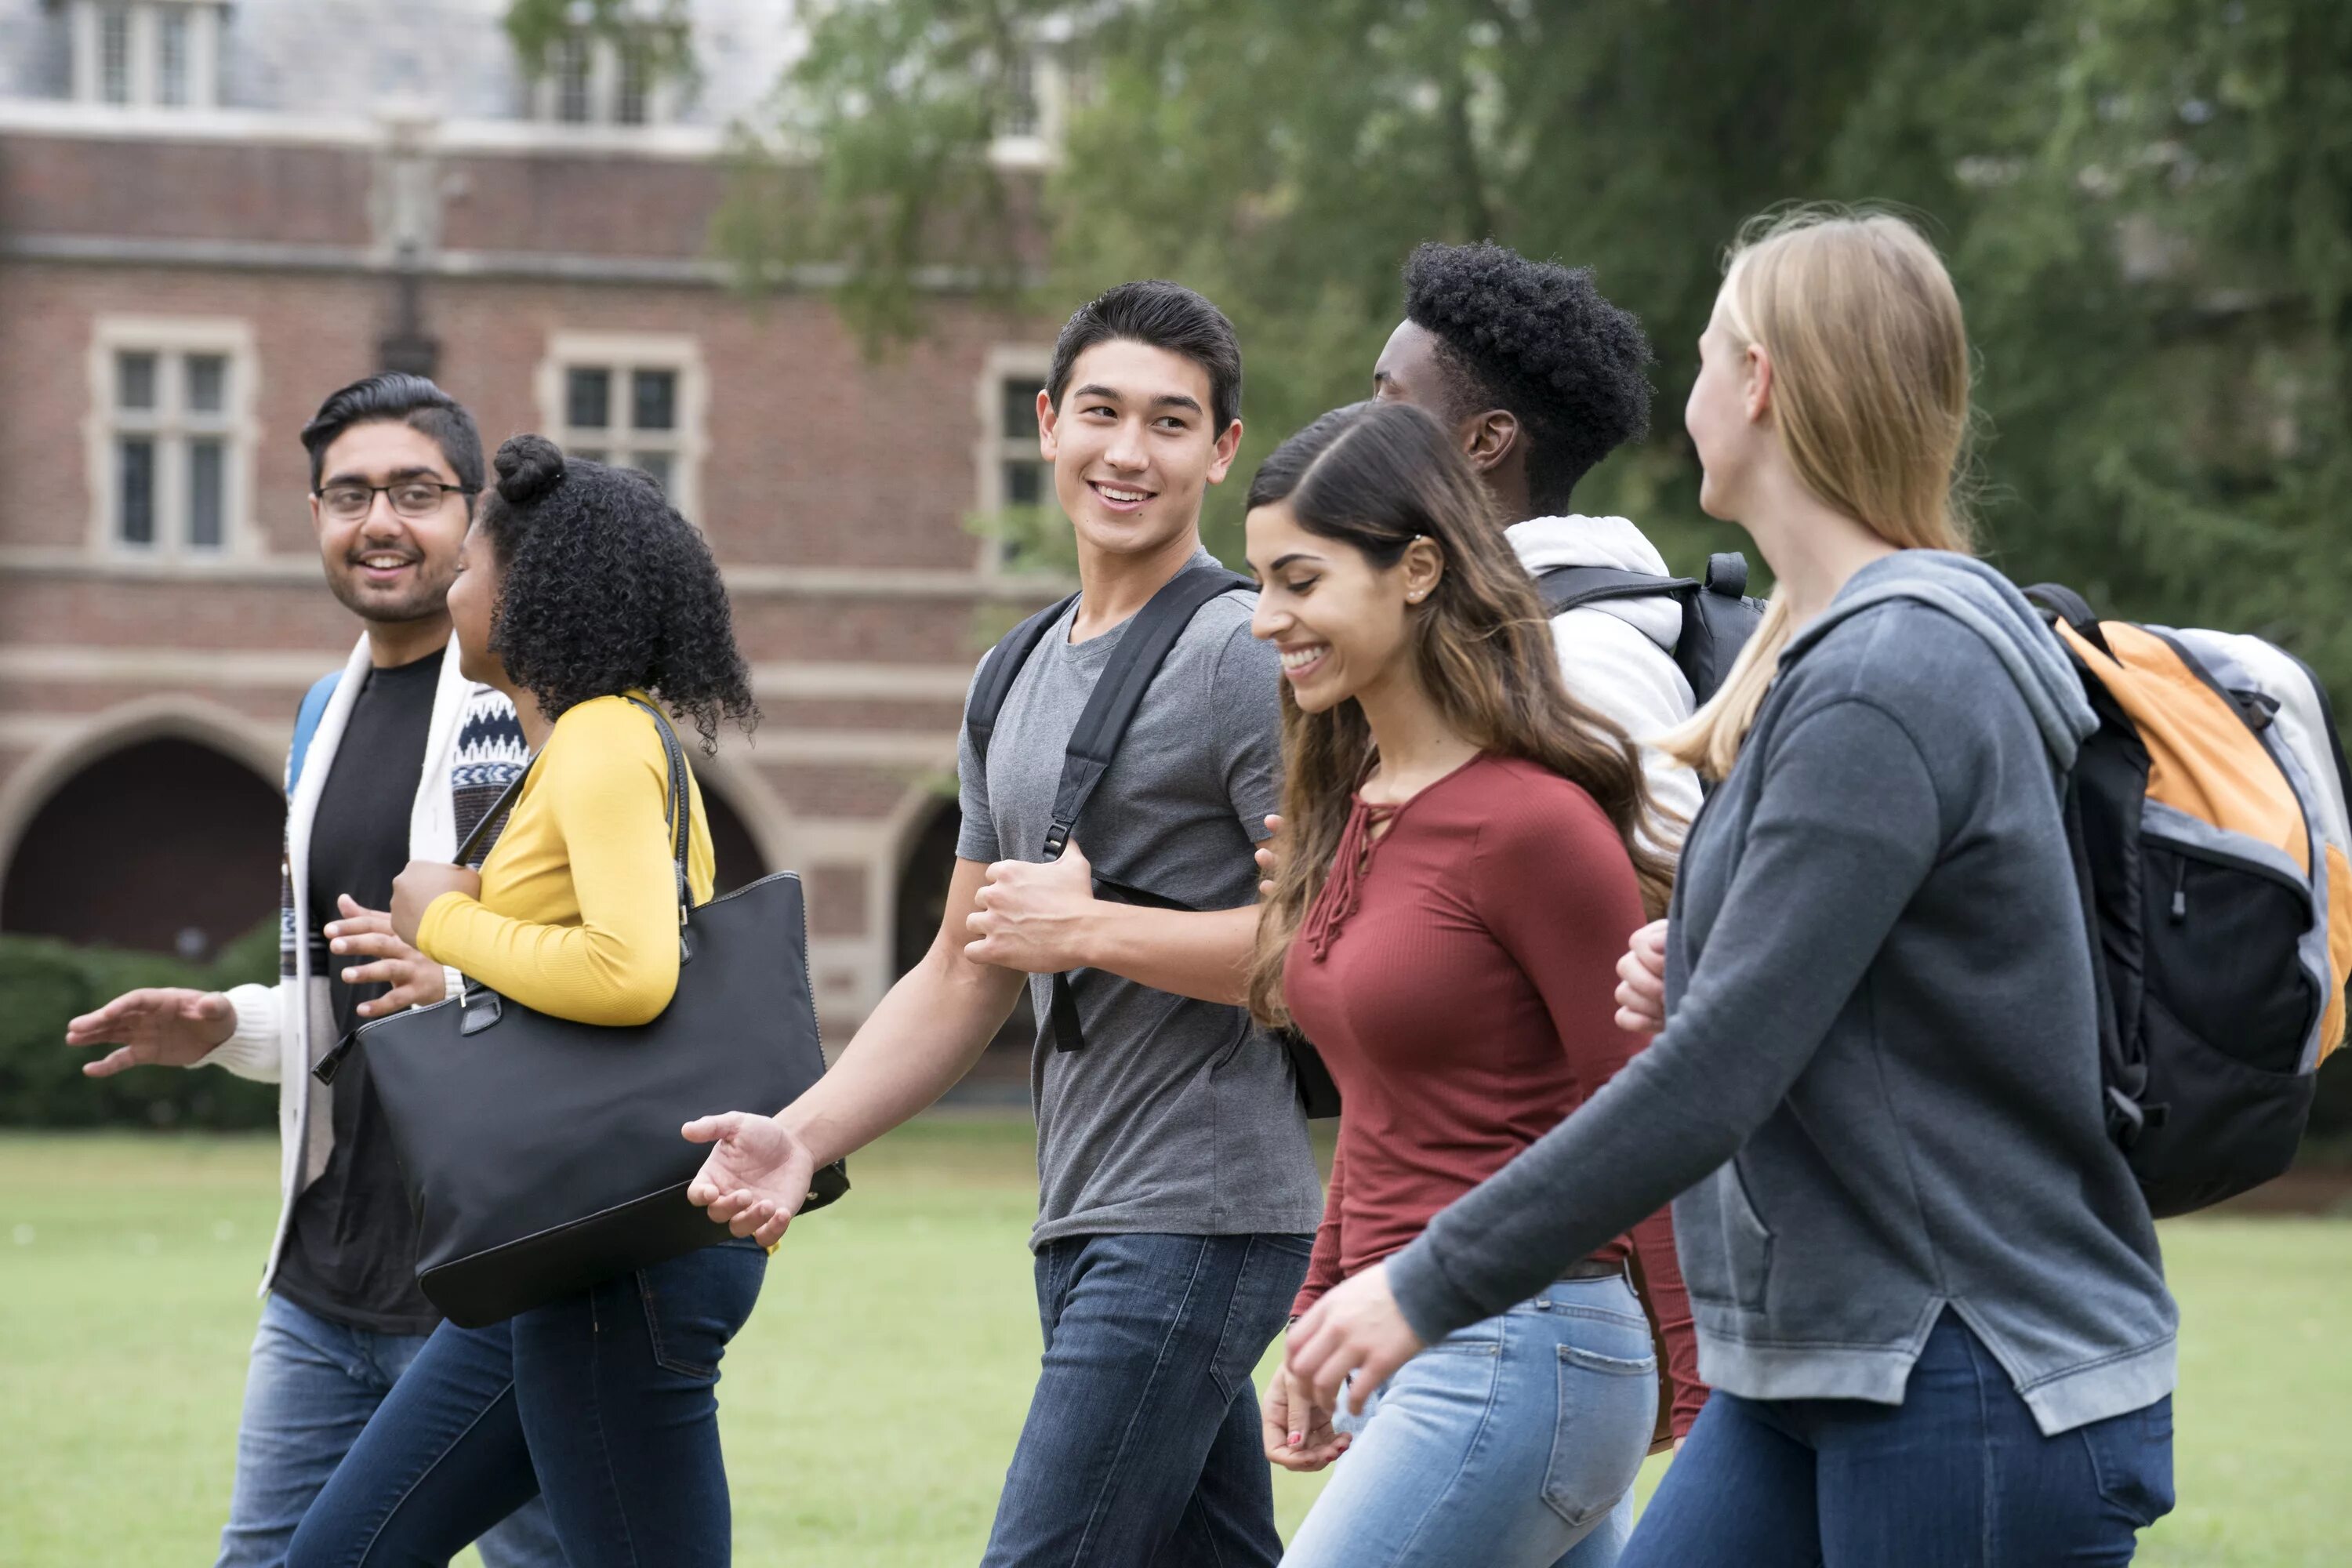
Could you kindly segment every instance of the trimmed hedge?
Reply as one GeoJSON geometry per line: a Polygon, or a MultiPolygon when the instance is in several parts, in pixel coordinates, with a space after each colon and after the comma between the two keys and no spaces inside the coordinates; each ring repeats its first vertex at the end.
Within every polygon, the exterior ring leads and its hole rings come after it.
{"type": "Polygon", "coordinates": [[[63,1039],[67,1022],[129,990],[147,986],[183,986],[218,991],[245,982],[273,983],[278,968],[277,921],[273,916],[223,950],[215,963],[196,965],[163,954],[75,945],[42,938],[0,935],[0,1126],[276,1129],[278,1086],[244,1080],[217,1068],[142,1068],[99,1080],[83,1076],[81,1066],[103,1052],[68,1047],[63,1039]]]}

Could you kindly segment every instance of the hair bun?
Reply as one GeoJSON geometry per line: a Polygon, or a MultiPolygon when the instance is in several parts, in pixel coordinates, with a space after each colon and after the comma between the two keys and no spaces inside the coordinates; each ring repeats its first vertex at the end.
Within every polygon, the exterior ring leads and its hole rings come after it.
{"type": "Polygon", "coordinates": [[[552,490],[565,478],[566,461],[561,447],[541,435],[525,434],[509,438],[499,447],[493,465],[499,477],[496,489],[503,500],[513,505],[531,505],[552,490]]]}

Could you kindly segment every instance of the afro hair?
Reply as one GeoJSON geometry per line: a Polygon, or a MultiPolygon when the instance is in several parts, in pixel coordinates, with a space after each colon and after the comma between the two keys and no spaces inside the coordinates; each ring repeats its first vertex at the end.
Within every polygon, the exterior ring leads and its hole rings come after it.
{"type": "Polygon", "coordinates": [[[1607,300],[1595,288],[1590,269],[1534,261],[1491,241],[1462,246],[1425,243],[1414,250],[1403,268],[1406,317],[1439,339],[1442,362],[1454,380],[1457,416],[1500,406],[1517,416],[1528,446],[1526,462],[1530,503],[1546,514],[1567,512],[1574,487],[1588,471],[1619,446],[1646,435],[1653,390],[1645,374],[1654,356],[1638,319],[1607,300]]]}
{"type": "Polygon", "coordinates": [[[732,721],[748,731],[759,719],[748,671],[733,635],[730,605],[719,569],[702,535],[670,506],[656,480],[641,472],[566,456],[551,440],[528,433],[505,441],[493,458],[498,479],[482,503],[476,524],[497,553],[501,583],[491,622],[490,645],[517,685],[531,693],[550,720],[591,699],[644,688],[696,726],[707,753],[714,750],[720,721],[732,721]]]}

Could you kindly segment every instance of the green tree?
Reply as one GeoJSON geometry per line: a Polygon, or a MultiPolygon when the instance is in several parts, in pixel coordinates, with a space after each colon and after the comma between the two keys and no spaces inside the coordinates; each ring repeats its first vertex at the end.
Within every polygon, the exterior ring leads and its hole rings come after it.
{"type": "MultiPolygon", "coordinates": [[[[1579,504],[1635,516],[1682,565],[1738,536],[1697,514],[1695,463],[1678,417],[1726,246],[1746,216],[1792,198],[1891,202],[1922,220],[1952,258],[1980,358],[1980,507],[1995,556],[2019,577],[2063,576],[2119,614],[2255,629],[2292,645],[2352,692],[2352,628],[2333,609],[2351,404],[2352,11],[2333,0],[1425,0],[1295,5],[1275,0],[1125,0],[1081,8],[1039,0],[841,0],[817,12],[765,156],[746,148],[743,184],[718,238],[755,285],[784,261],[843,263],[840,307],[876,350],[924,329],[926,291],[946,282],[1051,320],[1108,281],[1157,273],[1201,287],[1236,320],[1249,357],[1244,472],[1273,442],[1325,407],[1365,394],[1370,363],[1398,312],[1397,266],[1417,240],[1486,237],[1595,268],[1605,290],[1643,316],[1660,355],[1653,435],[1588,479],[1579,504]],[[1053,168],[1040,176],[990,160],[1027,51],[1058,61],[1074,83],[1053,168]]],[[[1212,511],[1212,543],[1232,552],[1239,487],[1228,485],[1212,511]]]]}

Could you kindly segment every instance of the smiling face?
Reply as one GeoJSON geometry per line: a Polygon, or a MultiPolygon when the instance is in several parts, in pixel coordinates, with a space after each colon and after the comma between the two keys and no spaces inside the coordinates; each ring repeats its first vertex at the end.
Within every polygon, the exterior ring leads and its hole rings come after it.
{"type": "Polygon", "coordinates": [[[1246,518],[1247,560],[1261,586],[1252,626],[1254,636],[1274,643],[1281,654],[1283,673],[1301,710],[1315,714],[1401,679],[1413,680],[1412,618],[1442,574],[1441,555],[1433,542],[1419,539],[1386,569],[1351,544],[1307,531],[1285,500],[1254,509],[1246,518]]]}
{"type": "MultiPolygon", "coordinates": [[[[409,519],[395,511],[387,494],[376,494],[363,517],[346,522],[330,515],[316,494],[310,500],[311,516],[329,585],[340,602],[364,619],[378,623],[410,623],[443,615],[470,512],[466,495],[450,489],[428,517],[409,519]]],[[[375,421],[353,426],[336,437],[322,453],[319,491],[338,485],[389,486],[408,479],[454,485],[459,481],[436,439],[401,422],[375,421]]]]}
{"type": "Polygon", "coordinates": [[[1205,488],[1224,479],[1242,433],[1238,419],[1219,433],[1213,428],[1210,377],[1205,368],[1185,356],[1129,339],[1114,339],[1087,348],[1075,361],[1057,411],[1043,393],[1038,400],[1042,454],[1054,464],[1056,498],[1076,529],[1081,546],[1114,555],[1149,555],[1196,534],[1205,488]]]}

